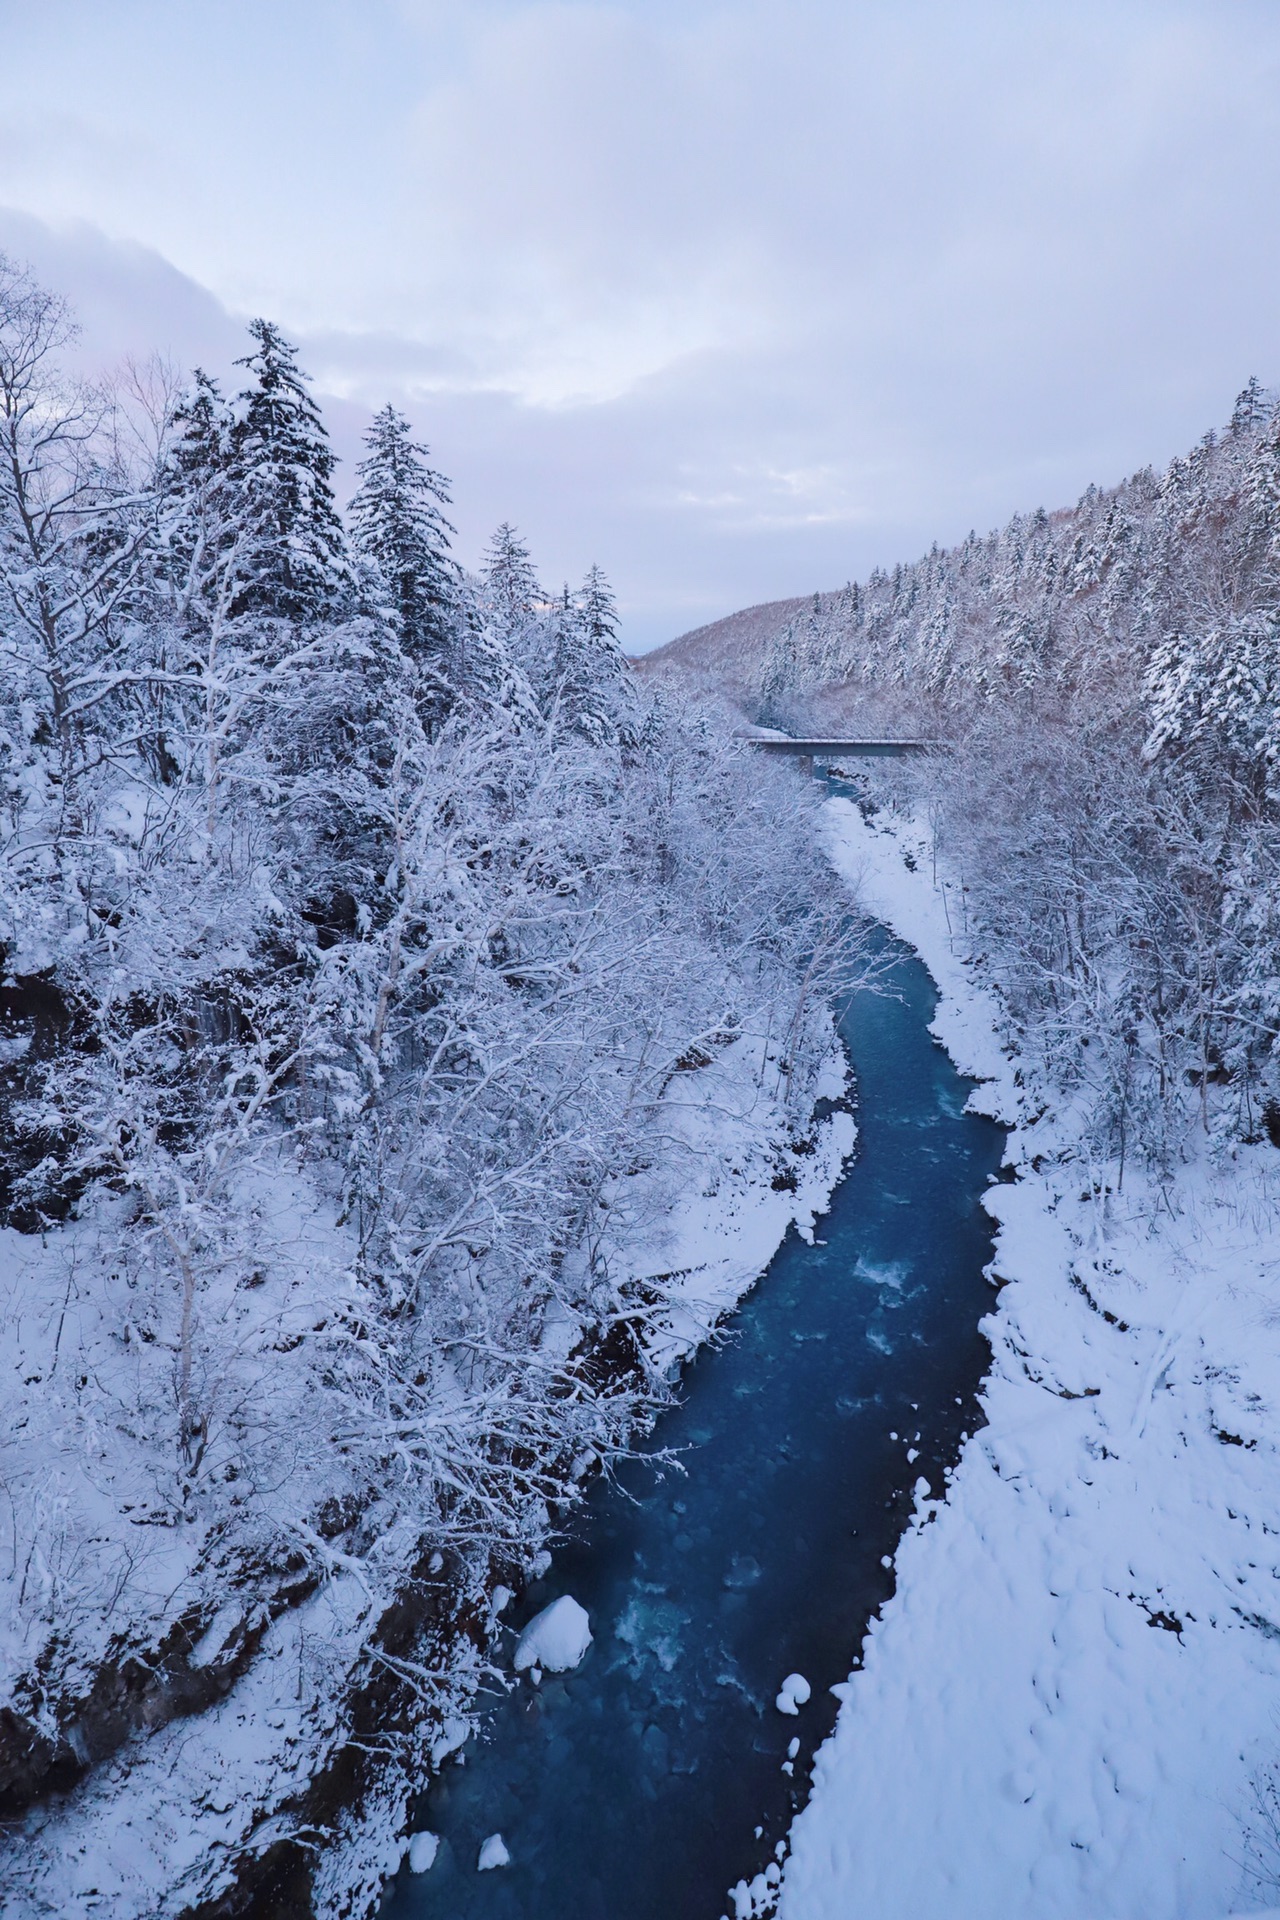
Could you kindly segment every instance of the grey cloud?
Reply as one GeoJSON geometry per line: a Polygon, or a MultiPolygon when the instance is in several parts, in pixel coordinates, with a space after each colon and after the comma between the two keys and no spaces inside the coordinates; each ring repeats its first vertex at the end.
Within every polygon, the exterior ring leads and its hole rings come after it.
{"type": "Polygon", "coordinates": [[[478,368],[470,357],[455,348],[422,342],[389,332],[362,332],[313,329],[306,334],[308,371],[329,392],[363,400],[376,408],[390,389],[402,395],[429,395],[438,390],[474,389],[481,384],[478,368]]]}
{"type": "Polygon", "coordinates": [[[160,253],[144,245],[113,240],[87,221],[53,226],[13,208],[0,207],[0,250],[29,265],[45,283],[68,297],[83,326],[82,354],[95,371],[111,368],[127,357],[142,358],[156,350],[187,366],[201,362],[221,367],[242,350],[242,329],[213,294],[173,267],[160,253]]]}
{"type": "MultiPolygon", "coordinates": [[[[1268,243],[1280,199],[1280,18],[1271,5],[1184,0],[1020,0],[686,4],[386,4],[269,10],[270,72],[280,74],[288,24],[308,24],[305,58],[266,115],[262,77],[240,76],[255,9],[234,0],[187,129],[163,89],[192,40],[173,10],[122,0],[107,63],[118,79],[144,22],[157,30],[134,91],[105,87],[95,105],[104,168],[64,155],[57,193],[151,247],[126,248],[85,227],[0,238],[72,293],[104,355],[157,343],[222,368],[242,346],[236,307],[263,306],[299,340],[348,463],[370,407],[397,399],[454,479],[463,557],[473,558],[500,517],[522,525],[552,582],[598,560],[617,581],[634,646],[753,599],[785,596],[846,578],[1168,456],[1224,417],[1247,374],[1280,379],[1280,257],[1268,243]],[[130,129],[174,151],[176,186],[138,175],[130,129]],[[236,137],[217,142],[215,119],[222,98],[236,137]]],[[[39,92],[39,24],[28,26],[8,84],[39,92]]],[[[93,63],[83,44],[63,89],[71,118],[87,113],[93,63]]],[[[63,0],[60,16],[105,37],[97,9],[63,0]]]]}

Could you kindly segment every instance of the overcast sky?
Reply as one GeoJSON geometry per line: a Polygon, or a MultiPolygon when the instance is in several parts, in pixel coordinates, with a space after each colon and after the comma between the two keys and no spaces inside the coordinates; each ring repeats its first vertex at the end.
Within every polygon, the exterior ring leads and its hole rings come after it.
{"type": "Polygon", "coordinates": [[[97,0],[0,0],[0,244],[73,296],[92,360],[151,349],[226,370],[248,316],[265,312],[300,341],[340,451],[351,460],[369,409],[395,398],[454,480],[460,556],[471,563],[500,518],[517,523],[551,586],[598,560],[618,586],[628,643],[639,649],[743,604],[829,586],[1041,504],[1051,507],[1188,445],[1224,417],[1248,374],[1280,383],[1280,5],[1274,0],[881,0],[97,0]]]}

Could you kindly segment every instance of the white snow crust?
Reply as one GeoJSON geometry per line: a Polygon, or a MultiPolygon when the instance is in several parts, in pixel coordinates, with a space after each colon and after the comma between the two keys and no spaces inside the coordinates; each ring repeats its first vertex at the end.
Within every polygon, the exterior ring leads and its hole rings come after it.
{"type": "Polygon", "coordinates": [[[565,1595],[553,1601],[531,1620],[520,1635],[515,1650],[513,1665],[518,1672],[534,1666],[553,1673],[570,1671],[579,1665],[592,1641],[587,1611],[571,1596],[565,1595]]]}
{"type": "Polygon", "coordinates": [[[1224,1166],[1193,1159],[1165,1203],[1129,1172],[1122,1193],[1099,1197],[1066,1101],[1041,1114],[1020,1085],[997,1003],[963,953],[959,888],[932,880],[926,829],[907,820],[869,826],[850,802],[830,801],[824,812],[832,860],[868,909],[920,952],[943,996],[933,1028],[962,1070],[987,1081],[970,1104],[1009,1122],[1017,1183],[992,1186],[986,1202],[999,1231],[992,1275],[1005,1283],[985,1325],[994,1353],[982,1400],[988,1424],[968,1440],[943,1502],[918,1486],[916,1515],[896,1557],[897,1591],[872,1626],[831,1737],[818,1754],[812,1800],[796,1821],[779,1904],[781,1920],[1221,1920],[1233,1911],[1274,1911],[1275,1889],[1244,1870],[1257,1774],[1280,1750],[1280,1489],[1276,1445],[1280,1384],[1280,1158],[1270,1146],[1243,1148],[1224,1166]]]}

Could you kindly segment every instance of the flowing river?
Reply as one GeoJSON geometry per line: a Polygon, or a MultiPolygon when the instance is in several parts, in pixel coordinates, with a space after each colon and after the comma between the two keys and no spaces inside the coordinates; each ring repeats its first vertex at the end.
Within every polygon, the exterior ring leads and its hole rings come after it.
{"type": "Polygon", "coordinates": [[[977,1418],[975,1397],[989,1352],[977,1329],[993,1298],[983,1271],[992,1243],[980,1196],[1000,1165],[1005,1135],[993,1122],[963,1112],[969,1087],[927,1031],[936,995],[922,964],[892,942],[892,993],[855,994],[840,1022],[857,1076],[858,1151],[811,1248],[792,1234],[735,1317],[729,1342],[699,1355],[682,1377],[682,1404],[662,1417],[651,1446],[681,1449],[682,1472],[629,1464],[617,1485],[597,1484],[548,1574],[510,1612],[513,1628],[564,1592],[588,1609],[594,1641],[577,1670],[499,1698],[483,1730],[431,1785],[417,1813],[442,1842],[429,1872],[399,1875],[382,1910],[386,1920],[711,1920],[732,1911],[727,1889],[767,1868],[806,1794],[813,1752],[835,1721],[832,1685],[847,1678],[867,1622],[891,1591],[891,1557],[923,1474],[935,1490],[977,1418]],[[808,1678],[813,1697],[791,1718],[774,1706],[782,1679],[795,1671],[808,1678]],[[480,1844],[500,1832],[510,1864],[477,1872],[480,1844]]]}

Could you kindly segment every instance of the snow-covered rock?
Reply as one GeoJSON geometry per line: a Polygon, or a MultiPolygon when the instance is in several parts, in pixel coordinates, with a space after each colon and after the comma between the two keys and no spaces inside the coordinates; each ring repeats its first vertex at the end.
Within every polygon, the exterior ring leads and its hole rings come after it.
{"type": "Polygon", "coordinates": [[[519,1637],[514,1658],[516,1672],[534,1667],[556,1674],[577,1668],[592,1640],[587,1612],[572,1596],[564,1595],[552,1602],[531,1620],[519,1637]]]}
{"type": "Polygon", "coordinates": [[[431,1745],[430,1753],[432,1769],[438,1770],[444,1760],[464,1745],[470,1733],[470,1722],[463,1717],[455,1715],[445,1718],[440,1734],[431,1745]]]}
{"type": "Polygon", "coordinates": [[[507,1848],[500,1833],[492,1834],[483,1842],[479,1851],[477,1870],[484,1871],[504,1867],[509,1864],[510,1856],[507,1848]]]}
{"type": "Polygon", "coordinates": [[[428,1831],[421,1831],[411,1836],[407,1851],[407,1863],[410,1871],[416,1874],[423,1873],[429,1870],[435,1861],[440,1843],[437,1835],[428,1831]]]}
{"type": "Polygon", "coordinates": [[[800,1707],[809,1701],[811,1694],[810,1682],[800,1673],[791,1673],[784,1680],[775,1701],[776,1710],[789,1715],[796,1715],[800,1707]]]}

